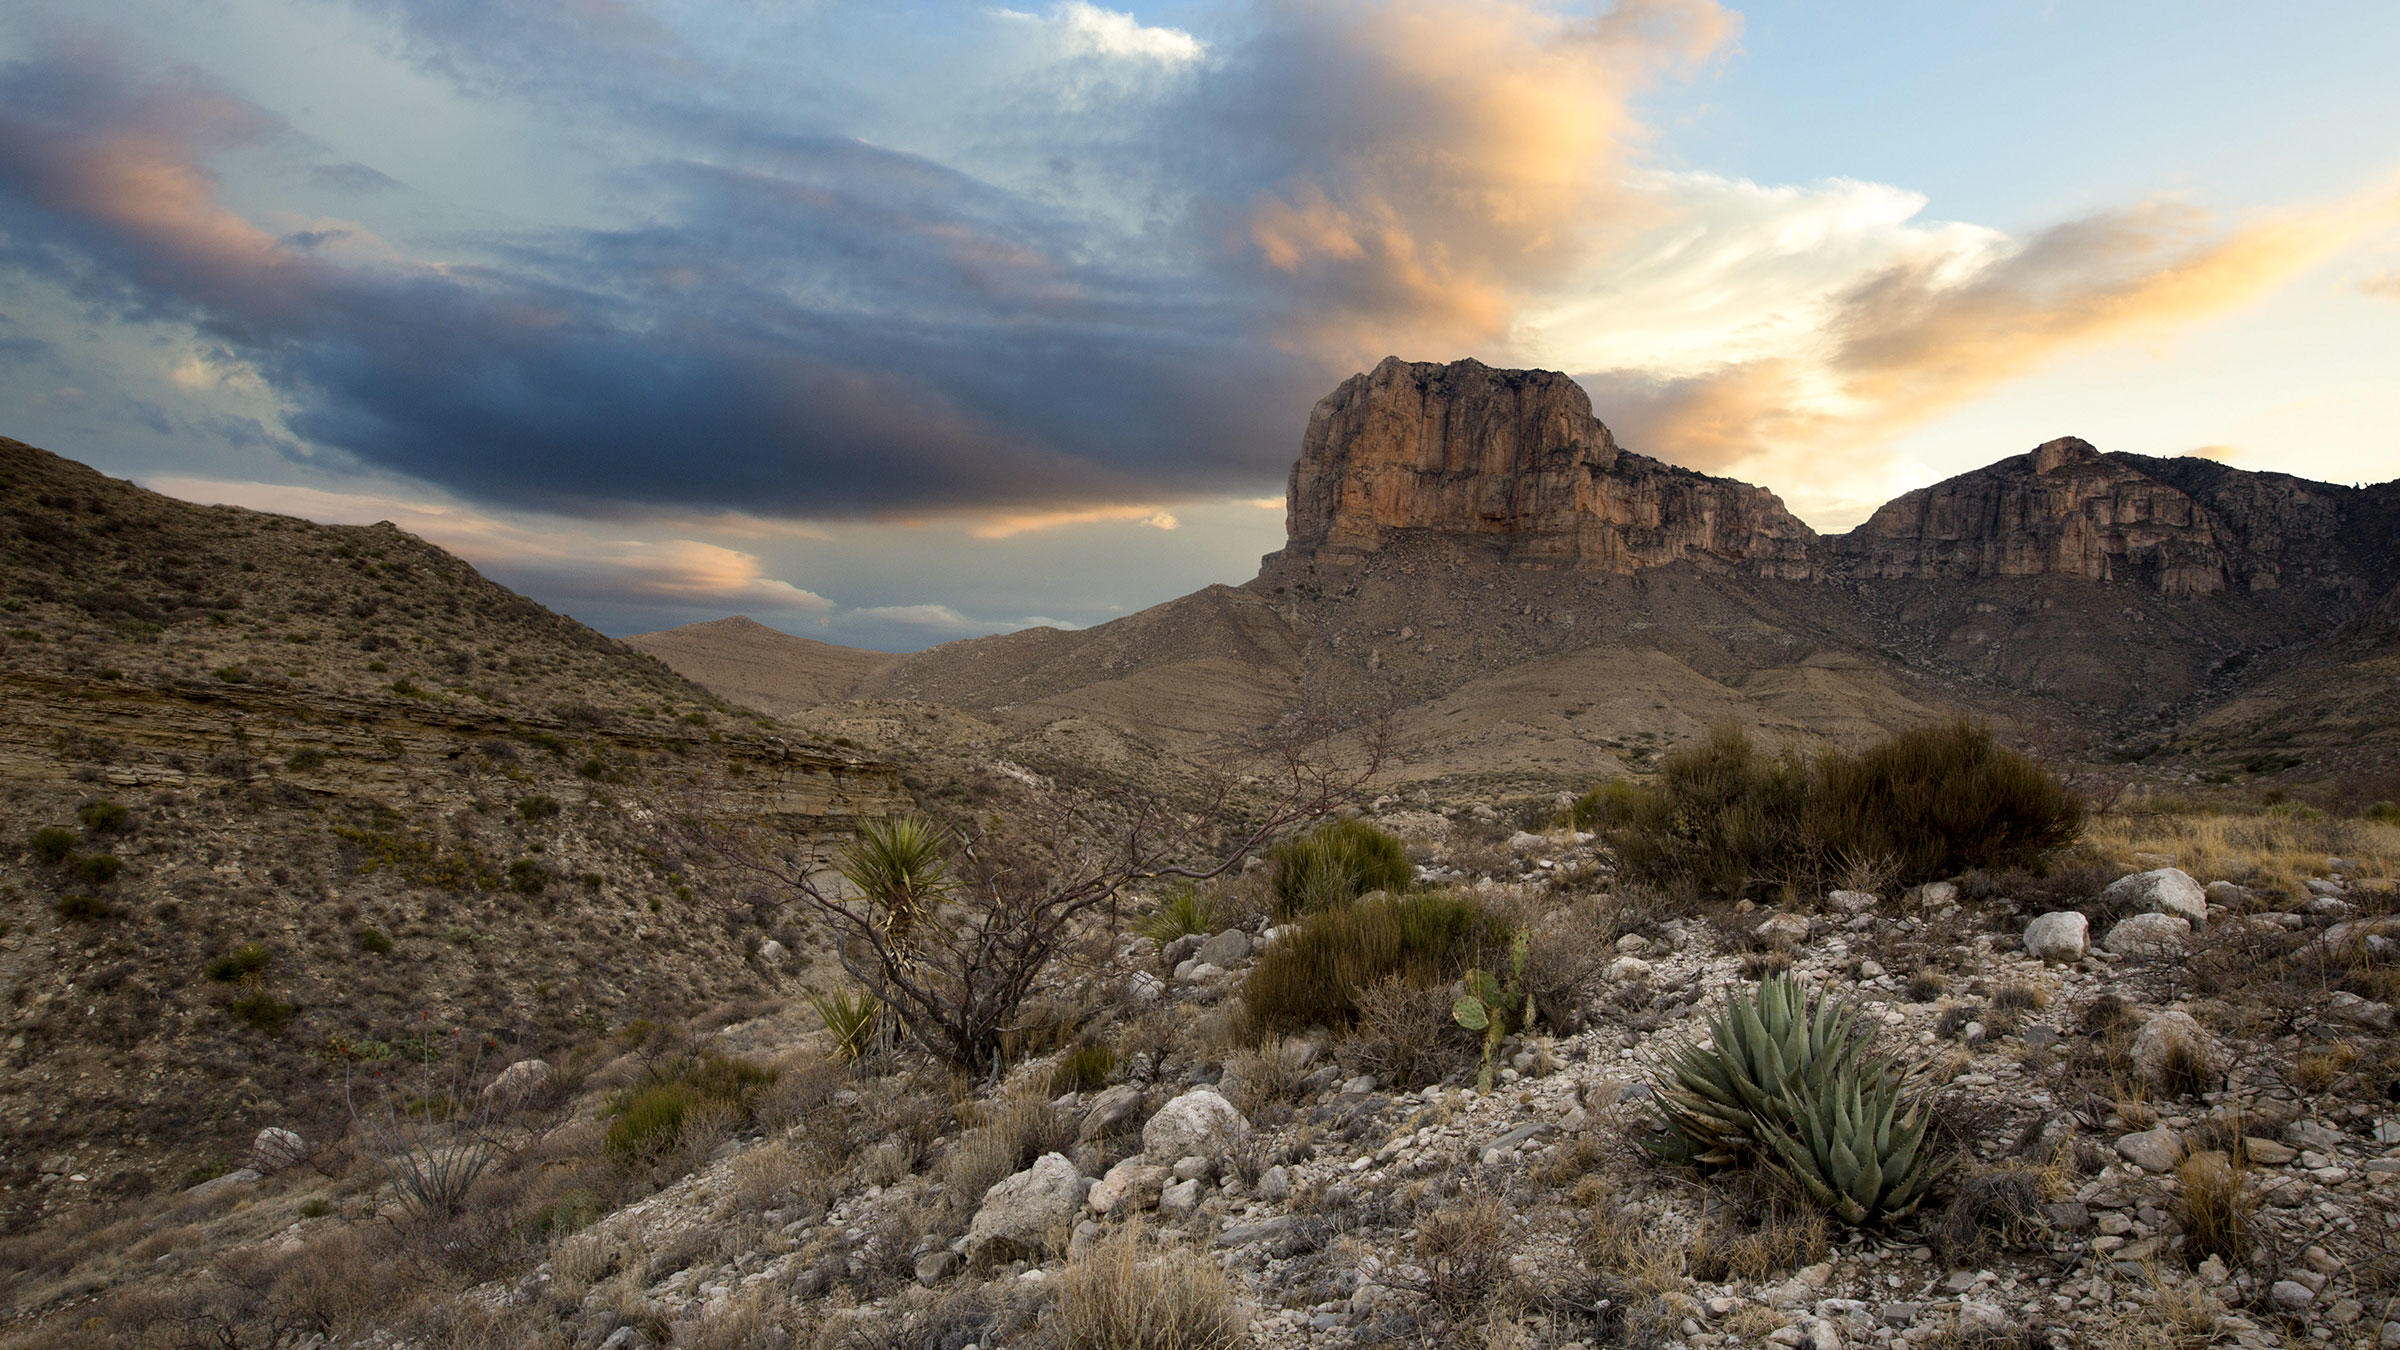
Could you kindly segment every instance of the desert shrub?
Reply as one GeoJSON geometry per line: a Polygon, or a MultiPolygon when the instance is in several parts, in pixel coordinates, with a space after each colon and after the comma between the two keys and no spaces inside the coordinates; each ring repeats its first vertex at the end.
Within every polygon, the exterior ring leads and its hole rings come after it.
{"type": "Polygon", "coordinates": [[[393,940],[387,935],[372,927],[358,929],[355,937],[356,945],[361,951],[375,955],[389,954],[394,948],[393,940]]]}
{"type": "Polygon", "coordinates": [[[65,828],[52,826],[38,828],[31,834],[30,845],[37,859],[45,863],[55,864],[62,862],[69,856],[77,842],[76,832],[65,828]]]}
{"type": "Polygon", "coordinates": [[[1391,974],[1360,991],[1355,999],[1356,1017],[1350,1048],[1360,1065],[1395,1091],[1411,1090],[1441,1080],[1474,1062],[1473,1044],[1453,1018],[1453,1001],[1446,987],[1391,974]]]}
{"type": "Polygon", "coordinates": [[[1376,890],[1400,892],[1414,879],[1414,869],[1399,838],[1357,818],[1330,821],[1311,832],[1279,842],[1267,855],[1278,917],[1285,918],[1330,908],[1376,890]]]}
{"type": "Polygon", "coordinates": [[[1790,753],[1767,757],[1737,727],[1723,727],[1666,757],[1655,780],[1644,786],[1612,784],[1594,790],[1589,815],[1632,877],[1732,897],[1760,882],[1819,889],[1868,869],[1907,885],[1972,869],[2024,867],[2077,838],[2085,815],[2080,801],[2048,770],[1997,742],[1986,726],[1960,720],[1902,732],[1855,755],[1829,750],[1808,761],[1790,753]]]}
{"type": "Polygon", "coordinates": [[[651,1158],[679,1141],[687,1122],[704,1113],[719,1113],[746,1120],[762,1091],[775,1080],[774,1071],[749,1061],[714,1053],[679,1058],[654,1070],[650,1080],[619,1092],[604,1113],[611,1119],[604,1138],[610,1153],[627,1160],[651,1158]]]}
{"type": "Polygon", "coordinates": [[[232,952],[214,959],[203,968],[210,979],[221,982],[231,982],[264,970],[272,960],[272,954],[264,945],[249,942],[237,948],[232,952]]]}
{"type": "Polygon", "coordinates": [[[324,750],[313,747],[306,747],[290,755],[285,762],[286,768],[294,772],[308,772],[318,769],[328,762],[329,756],[324,750]]]}
{"type": "Polygon", "coordinates": [[[1028,1167],[1046,1153],[1065,1150],[1075,1142],[1075,1122],[1038,1095],[1019,1092],[981,1109],[970,1128],[954,1142],[943,1160],[943,1176],[952,1197],[971,1211],[993,1184],[1028,1167]]]}
{"type": "Polygon", "coordinates": [[[1797,982],[1779,974],[1748,992],[1729,990],[1703,1041],[1687,1045],[1670,1059],[1658,1092],[1660,1134],[1646,1142],[1654,1152],[1672,1161],[1713,1166],[1760,1165],[1784,1175],[1829,1213],[1856,1227],[1907,1214],[1921,1201],[1934,1173],[1925,1139],[1929,1118],[1915,1072],[1882,1053],[1857,1021],[1855,1009],[1821,995],[1812,998],[1797,982]]]}
{"type": "Polygon", "coordinates": [[[557,817],[562,808],[556,798],[547,794],[532,794],[517,800],[515,808],[520,817],[529,822],[536,822],[557,817]]]}
{"type": "Polygon", "coordinates": [[[1418,983],[1445,984],[1476,964],[1488,965],[1505,950],[1509,927],[1470,896],[1437,890],[1357,901],[1310,915],[1294,931],[1272,943],[1258,959],[1244,984],[1244,1005],[1250,1024],[1257,1030],[1296,1029],[1317,1024],[1345,1026],[1355,1020],[1360,992],[1395,975],[1418,983]]]}
{"type": "Polygon", "coordinates": [[[538,860],[526,858],[509,862],[506,873],[510,889],[520,894],[531,895],[538,894],[544,890],[554,874],[538,860]]]}
{"type": "Polygon", "coordinates": [[[97,921],[110,917],[114,911],[103,899],[83,894],[68,894],[60,897],[53,906],[54,913],[63,920],[83,922],[97,921]]]}
{"type": "Polygon", "coordinates": [[[1142,934],[1162,946],[1190,934],[1208,935],[1217,931],[1216,906],[1194,886],[1188,884],[1177,887],[1162,901],[1157,911],[1143,921],[1139,929],[1142,934]]]}
{"type": "Polygon", "coordinates": [[[2004,1166],[1980,1170],[1957,1181],[1943,1213],[1929,1225],[1932,1243],[1946,1263],[1954,1266],[1987,1262],[2000,1250],[2026,1247],[2041,1240],[2047,1233],[2042,1174],[2024,1166],[2004,1166]]]}
{"type": "Polygon", "coordinates": [[[227,1006],[230,1013],[238,1020],[270,1034],[279,1033],[298,1012],[295,1005],[283,1001],[264,989],[251,989],[234,998],[227,1006]]]}
{"type": "Polygon", "coordinates": [[[1057,1333],[1060,1350],[1230,1350],[1244,1341],[1245,1321],[1231,1280],[1212,1262],[1181,1247],[1150,1247],[1138,1226],[1132,1226],[1093,1244],[1068,1263],[1062,1277],[1057,1308],[1057,1333]]]}
{"type": "Polygon", "coordinates": [[[83,856],[75,861],[72,870],[77,877],[92,885],[104,885],[114,880],[123,870],[123,860],[116,855],[103,853],[83,856]]]}
{"type": "Polygon", "coordinates": [[[99,832],[112,832],[123,829],[130,817],[130,810],[121,804],[106,799],[85,804],[78,812],[78,818],[87,828],[99,832]]]}
{"type": "Polygon", "coordinates": [[[1616,826],[1633,818],[1642,798],[1642,789],[1630,780],[1618,779],[1600,784],[1586,791],[1573,802],[1566,814],[1566,822],[1579,830],[1591,831],[1616,826]]]}
{"type": "Polygon", "coordinates": [[[1087,1042],[1072,1047],[1062,1055],[1053,1069],[1050,1080],[1050,1091],[1054,1097],[1070,1092],[1087,1091],[1105,1084],[1115,1065],[1115,1054],[1109,1045],[1087,1042]]]}

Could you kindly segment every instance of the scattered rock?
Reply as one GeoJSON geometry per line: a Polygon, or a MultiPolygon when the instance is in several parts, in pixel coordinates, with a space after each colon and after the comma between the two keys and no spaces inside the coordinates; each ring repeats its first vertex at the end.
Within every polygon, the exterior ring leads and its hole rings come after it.
{"type": "Polygon", "coordinates": [[[1235,929],[1218,933],[1200,946],[1194,954],[1197,960],[1207,965],[1227,969],[1248,958],[1252,950],[1252,940],[1248,933],[1235,929]]]}
{"type": "Polygon", "coordinates": [[[2307,1308],[2316,1299],[2316,1293],[2307,1285],[2294,1280],[2277,1280],[2269,1290],[2269,1299],[2274,1306],[2289,1311],[2297,1311],[2307,1308]]]}
{"type": "Polygon", "coordinates": [[[1159,1213],[1168,1217],[1181,1217],[1189,1214],[1198,1207],[1201,1182],[1196,1179],[1188,1179],[1167,1185],[1162,1189],[1157,1207],[1159,1213]]]}
{"type": "Polygon", "coordinates": [[[2101,941],[2105,949],[2118,955],[2172,955],[2184,950],[2192,930],[2189,922],[2180,916],[2152,912],[2131,915],[2117,922],[2101,941]]]}
{"type": "Polygon", "coordinates": [[[2039,915],[2028,924],[2023,937],[2024,948],[2031,955],[2048,962],[2069,963],[2081,960],[2089,951],[2088,919],[2082,913],[2074,911],[2056,911],[2039,915]]]}
{"type": "Polygon", "coordinates": [[[246,1167],[231,1171],[188,1188],[182,1193],[184,1197],[194,1199],[211,1197],[227,1191],[239,1189],[262,1179],[262,1173],[246,1167]]]}
{"type": "Polygon", "coordinates": [[[1844,913],[1855,915],[1874,910],[1880,903],[1880,899],[1875,894],[1853,890],[1834,890],[1827,897],[1828,903],[1844,913]]]}
{"type": "Polygon", "coordinates": [[[758,961],[771,969],[778,969],[784,966],[790,957],[788,951],[779,940],[769,938],[761,943],[755,954],[758,961]]]}
{"type": "Polygon", "coordinates": [[[1104,1088],[1095,1095],[1085,1111],[1078,1129],[1078,1142],[1088,1143],[1127,1126],[1140,1115],[1143,1104],[1143,1095],[1140,1089],[1129,1084],[1120,1084],[1104,1088]]]}
{"type": "Polygon", "coordinates": [[[1063,1154],[1044,1154],[1030,1168],[999,1181],[987,1190],[965,1237],[966,1254],[971,1258],[996,1248],[1027,1251],[1040,1250],[1056,1235],[1063,1235],[1085,1203],[1090,1183],[1063,1154]]]}
{"type": "Polygon", "coordinates": [[[1222,1096],[1209,1088],[1198,1088],[1172,1099],[1153,1116],[1143,1128],[1144,1153],[1153,1159],[1177,1159],[1197,1154],[1214,1162],[1221,1162],[1230,1151],[1248,1139],[1251,1127],[1245,1117],[1222,1096]]]}
{"type": "Polygon", "coordinates": [[[2171,1058],[2179,1045],[2206,1059],[2209,1047],[2209,1038],[2198,1022],[2187,1013],[2176,1009],[2155,1013],[2145,1022],[2133,1042],[2129,1053],[2135,1068],[2144,1080],[2154,1085],[2165,1085],[2171,1058]]]}
{"type": "Polygon", "coordinates": [[[2209,882],[2203,891],[2207,903],[2237,911],[2247,908],[2253,898],[2251,892],[2238,884],[2224,880],[2209,882]]]}
{"type": "Polygon", "coordinates": [[[1780,913],[1769,917],[1753,928],[1753,936],[1767,945],[1777,948],[1790,948],[1805,941],[1811,930],[1810,920],[1804,915],[1780,913]]]}
{"type": "Polygon", "coordinates": [[[2105,904],[2120,909],[2175,915],[2196,923],[2205,922],[2207,915],[2207,899],[2204,891],[2192,877],[2178,868],[2164,867],[2123,877],[2103,890],[2099,899],[2105,904]]]}
{"type": "Polygon", "coordinates": [[[1165,993],[1166,987],[1165,981],[1148,971],[1136,971],[1127,978],[1127,991],[1134,998],[1143,1002],[1154,1002],[1165,993]]]}
{"type": "Polygon", "coordinates": [[[2326,1001],[2325,1014],[2332,1019],[2379,1032],[2392,1032],[2400,1019],[2396,1019],[2394,1008],[2388,1003],[2367,1000],[2347,991],[2334,991],[2326,1001]]]}
{"type": "Polygon", "coordinates": [[[484,1101],[496,1110],[505,1111],[521,1105],[533,1098],[552,1082],[554,1075],[552,1068],[546,1061],[537,1058],[512,1062],[483,1089],[484,1101]]]}
{"type": "Polygon", "coordinates": [[[306,1160],[310,1152],[302,1136],[288,1129],[277,1127],[261,1129],[254,1138],[249,1157],[248,1169],[259,1174],[273,1174],[306,1160]]]}
{"type": "Polygon", "coordinates": [[[1652,972],[1652,964],[1637,956],[1626,955],[1615,958],[1605,969],[1606,978],[1616,982],[1627,982],[1647,978],[1652,972]]]}
{"type": "Polygon", "coordinates": [[[958,1253],[944,1249],[929,1252],[919,1257],[915,1264],[915,1277],[920,1285],[931,1287],[940,1283],[956,1274],[964,1264],[963,1257],[958,1253]]]}
{"type": "Polygon", "coordinates": [[[1135,1158],[1119,1162],[1091,1187],[1085,1200],[1090,1209],[1106,1217],[1120,1211],[1137,1212],[1154,1206],[1160,1192],[1167,1183],[1170,1175],[1167,1168],[1135,1158]]]}
{"type": "Polygon", "coordinates": [[[2115,1146],[2119,1154],[2145,1171],[2155,1173],[2169,1172],[2183,1158],[2185,1150],[2182,1139],[2176,1131],[2162,1126],[2151,1130],[2126,1135],[2118,1139],[2115,1146]]]}

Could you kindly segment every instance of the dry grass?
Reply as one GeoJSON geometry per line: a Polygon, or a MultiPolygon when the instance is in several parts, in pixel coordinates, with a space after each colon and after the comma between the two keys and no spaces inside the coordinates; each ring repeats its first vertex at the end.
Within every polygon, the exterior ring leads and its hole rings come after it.
{"type": "Polygon", "coordinates": [[[2240,1169],[2224,1153],[2212,1152],[2195,1153],[2176,1168],[2180,1185],[2175,1200],[2177,1216],[2186,1237],[2186,1257],[2196,1261],[2213,1255],[2235,1264],[2247,1256],[2251,1245],[2251,1216],[2257,1204],[2240,1169]]]}
{"type": "Polygon", "coordinates": [[[1227,1275],[1203,1257],[1179,1246],[1152,1246],[1138,1225],[1129,1225],[1119,1233],[1094,1243],[1065,1267],[1060,1283],[1056,1328],[1060,1350],[1228,1350],[1241,1342],[1246,1327],[1235,1290],[1227,1275]]]}
{"type": "Polygon", "coordinates": [[[1497,1198],[1486,1195],[1463,1201],[1419,1217],[1413,1259],[1426,1273],[1423,1292],[1454,1321],[1466,1319],[1483,1310],[1508,1276],[1507,1258],[1514,1245],[1510,1240],[1515,1229],[1510,1212],[1497,1198]]]}
{"type": "Polygon", "coordinates": [[[2361,876],[2389,878],[2400,874],[2400,823],[2354,818],[2325,817],[2305,810],[2275,808],[2246,814],[2118,813],[2093,818],[2086,826],[2083,848],[2131,872],[2153,866],[2133,856],[2142,853],[2163,855],[2202,882],[2225,878],[2255,889],[2303,895],[2307,878],[2323,875],[2328,856],[2339,856],[2358,865],[2361,876]]]}
{"type": "Polygon", "coordinates": [[[1037,1094],[1020,1092],[1002,1098],[981,1110],[971,1129],[959,1136],[943,1160],[943,1178],[952,1199],[971,1210],[993,1184],[1027,1167],[1046,1152],[1066,1150],[1074,1141],[1074,1125],[1037,1094]]]}
{"type": "Polygon", "coordinates": [[[2293,1086],[2306,1093],[2320,1093],[2331,1089],[2359,1058],[2357,1049],[2347,1042],[2311,1048],[2296,1058],[2286,1076],[2293,1086]]]}

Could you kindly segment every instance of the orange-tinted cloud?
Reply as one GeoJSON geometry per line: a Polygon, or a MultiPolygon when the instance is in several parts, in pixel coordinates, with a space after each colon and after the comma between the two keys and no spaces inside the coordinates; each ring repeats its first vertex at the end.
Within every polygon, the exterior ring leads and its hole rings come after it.
{"type": "Polygon", "coordinates": [[[1628,101],[1663,70],[1719,50],[1738,30],[1738,18],[1709,0],[1628,0],[1595,18],[1571,19],[1534,3],[1426,0],[1331,4],[1293,2],[1266,7],[1267,27],[1243,56],[1250,73],[1235,85],[1236,120],[1270,138],[1261,160],[1288,159],[1284,172],[1246,201],[1230,233],[1294,300],[1286,341],[1337,362],[1363,361],[1395,349],[1463,352],[1503,338],[1523,297],[1590,244],[1607,217],[1636,205],[1617,187],[1627,151],[1641,136],[1628,101]]]}
{"type": "Polygon", "coordinates": [[[2387,269],[2362,279],[2358,284],[2360,290],[2367,295],[2387,299],[2400,300],[2400,269],[2387,269]]]}
{"type": "Polygon", "coordinates": [[[1964,264],[1955,256],[1934,252],[1893,265],[1847,290],[1810,341],[1787,353],[1751,359],[1681,378],[1653,379],[1631,370],[1594,376],[1606,417],[1640,448],[1701,469],[1795,469],[1826,449],[1856,454],[1905,429],[1976,398],[2080,345],[2155,333],[2245,304],[2374,228],[2400,220],[2400,200],[2378,196],[2221,230],[2197,210],[2157,202],[2056,225],[1996,259],[1964,264]]]}

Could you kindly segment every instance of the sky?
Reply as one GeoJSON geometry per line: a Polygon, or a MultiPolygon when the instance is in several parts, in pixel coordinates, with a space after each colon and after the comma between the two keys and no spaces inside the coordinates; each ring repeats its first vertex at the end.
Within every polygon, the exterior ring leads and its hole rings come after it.
{"type": "Polygon", "coordinates": [[[1086,627],[1216,582],[1240,583],[1282,542],[1284,481],[1314,401],[1386,355],[1566,370],[1628,449],[1767,486],[1819,530],[1847,529],[1887,498],[2060,437],[2352,483],[2400,475],[2400,17],[2387,1],[2243,4],[1398,0],[989,4],[819,0],[16,0],[0,11],[0,431],[174,495],[352,523],[392,520],[541,601],[618,635],[741,613],[803,636],[894,651],[1037,624],[1086,627]]]}

